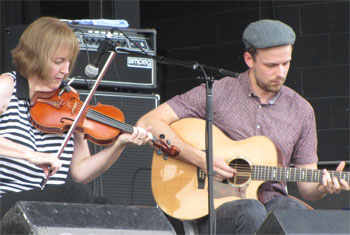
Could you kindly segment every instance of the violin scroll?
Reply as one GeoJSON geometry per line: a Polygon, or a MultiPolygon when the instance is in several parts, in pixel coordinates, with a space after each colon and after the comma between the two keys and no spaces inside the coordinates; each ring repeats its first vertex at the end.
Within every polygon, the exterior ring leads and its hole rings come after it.
{"type": "Polygon", "coordinates": [[[159,155],[163,155],[164,160],[168,160],[168,156],[172,157],[176,157],[179,153],[180,152],[179,148],[171,144],[170,140],[168,139],[165,141],[164,142],[165,136],[164,134],[160,134],[158,140],[155,136],[153,140],[153,145],[156,149],[156,153],[159,155]]]}

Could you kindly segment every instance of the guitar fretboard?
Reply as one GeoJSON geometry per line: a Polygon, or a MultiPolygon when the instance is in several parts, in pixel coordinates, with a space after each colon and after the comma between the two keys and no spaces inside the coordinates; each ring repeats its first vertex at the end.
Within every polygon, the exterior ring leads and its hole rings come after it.
{"type": "MultiPolygon", "coordinates": [[[[318,183],[322,182],[323,170],[314,169],[292,168],[276,167],[272,166],[268,166],[252,165],[252,180],[277,181],[281,181],[304,182],[311,182],[318,183]]],[[[350,172],[346,172],[328,171],[331,177],[331,178],[335,177],[339,179],[343,179],[349,183],[350,176],[350,172]]]]}

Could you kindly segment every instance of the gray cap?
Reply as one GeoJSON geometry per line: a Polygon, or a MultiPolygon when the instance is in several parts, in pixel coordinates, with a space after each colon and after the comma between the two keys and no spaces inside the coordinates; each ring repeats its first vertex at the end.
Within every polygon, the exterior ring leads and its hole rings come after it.
{"type": "Polygon", "coordinates": [[[243,34],[243,41],[247,50],[250,47],[260,48],[264,48],[281,45],[294,44],[295,40],[295,33],[291,27],[279,21],[275,20],[270,20],[266,19],[262,20],[256,22],[250,23],[244,31],[243,34]]]}

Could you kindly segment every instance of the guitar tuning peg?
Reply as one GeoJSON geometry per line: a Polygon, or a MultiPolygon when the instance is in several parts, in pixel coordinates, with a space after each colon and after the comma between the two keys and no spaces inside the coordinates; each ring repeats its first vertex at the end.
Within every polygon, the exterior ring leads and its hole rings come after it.
{"type": "Polygon", "coordinates": [[[169,139],[167,139],[166,142],[168,145],[171,145],[171,140],[169,139]]]}
{"type": "Polygon", "coordinates": [[[158,149],[159,150],[156,150],[157,155],[162,155],[163,151],[162,153],[162,150],[158,149]]]}
{"type": "Polygon", "coordinates": [[[165,154],[164,153],[163,158],[164,160],[168,160],[168,156],[165,154]]]}
{"type": "Polygon", "coordinates": [[[160,139],[164,139],[165,137],[165,135],[164,134],[160,134],[159,137],[160,139]]]}

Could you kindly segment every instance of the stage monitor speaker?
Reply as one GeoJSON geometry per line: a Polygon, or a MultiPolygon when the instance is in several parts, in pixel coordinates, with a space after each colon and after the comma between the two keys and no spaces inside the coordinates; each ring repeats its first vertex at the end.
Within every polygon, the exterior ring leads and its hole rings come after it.
{"type": "Polygon", "coordinates": [[[287,235],[296,234],[350,234],[350,227],[349,223],[350,219],[350,210],[314,210],[296,209],[291,210],[276,210],[270,213],[258,230],[256,234],[289,234],[287,235]]]}
{"type": "MultiPolygon", "coordinates": [[[[138,146],[130,145],[123,152],[120,157],[108,170],[91,182],[89,184],[96,198],[107,198],[109,203],[121,205],[132,205],[153,206],[157,205],[153,197],[151,186],[151,169],[153,153],[153,148],[149,145],[138,146]]],[[[94,102],[99,102],[102,104],[115,106],[121,110],[125,117],[125,124],[135,125],[138,119],[147,112],[157,107],[159,103],[159,95],[126,93],[108,92],[96,92],[90,104],[94,106],[94,102]]],[[[91,153],[95,153],[105,147],[89,143],[91,153]]],[[[88,92],[80,90],[79,92],[82,102],[87,96],[88,92]]]]}
{"type": "MultiPolygon", "coordinates": [[[[137,90],[144,89],[155,89],[157,84],[156,79],[156,62],[150,56],[156,55],[156,31],[153,29],[140,29],[124,28],[114,32],[111,41],[118,47],[134,52],[130,54],[123,52],[118,52],[104,76],[99,86],[103,90],[120,87],[133,88],[137,90]]],[[[80,44],[80,52],[76,61],[75,67],[70,77],[76,77],[72,85],[75,87],[87,88],[87,82],[90,86],[94,84],[95,80],[87,78],[85,74],[85,67],[89,64],[93,62],[96,56],[98,46],[104,40],[107,32],[113,27],[72,24],[68,24],[74,31],[80,44]]],[[[12,62],[10,51],[16,47],[22,33],[25,29],[26,25],[10,26],[8,32],[5,36],[5,54],[4,73],[15,69],[12,62]]],[[[109,53],[105,53],[99,66],[99,71],[101,71],[109,53]]]]}
{"type": "Polygon", "coordinates": [[[1,234],[25,234],[48,235],[54,235],[65,234],[76,235],[87,234],[92,235],[115,234],[157,234],[161,235],[166,234],[176,234],[170,223],[162,212],[158,208],[152,207],[119,206],[115,205],[104,205],[86,204],[66,203],[34,202],[20,201],[1,219],[1,234]]]}

